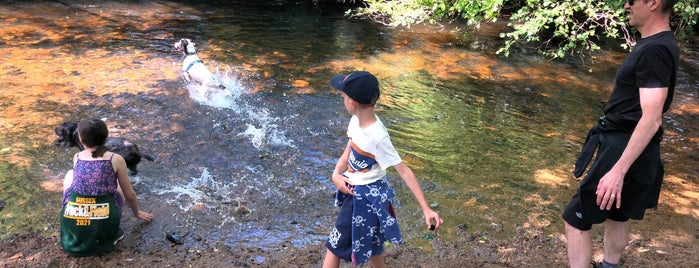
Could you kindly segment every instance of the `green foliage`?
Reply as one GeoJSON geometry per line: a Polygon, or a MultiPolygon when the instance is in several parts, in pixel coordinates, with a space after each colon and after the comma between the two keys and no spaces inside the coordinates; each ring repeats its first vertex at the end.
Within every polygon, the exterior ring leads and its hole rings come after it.
{"type": "Polygon", "coordinates": [[[366,6],[348,13],[352,15],[358,15],[369,16],[374,20],[390,26],[409,26],[413,24],[426,22],[429,23],[436,23],[441,20],[450,19],[459,16],[467,20],[469,25],[478,25],[482,22],[493,21],[499,16],[504,0],[492,0],[486,1],[464,0],[396,0],[392,1],[380,0],[364,0],[366,6]]]}
{"type": "Polygon", "coordinates": [[[674,9],[673,16],[671,19],[672,23],[673,29],[675,29],[675,34],[680,40],[685,40],[696,34],[692,29],[697,26],[699,18],[699,0],[679,0],[674,9]]]}
{"type": "MultiPolygon", "coordinates": [[[[507,30],[500,35],[505,41],[504,46],[497,51],[501,54],[508,56],[515,47],[536,45],[539,52],[551,58],[562,58],[578,54],[591,53],[600,49],[599,40],[621,40],[621,47],[629,48],[634,42],[631,30],[627,24],[627,12],[623,8],[627,0],[592,1],[568,0],[447,0],[365,0],[365,7],[348,12],[352,15],[369,16],[375,21],[392,26],[409,26],[418,23],[434,23],[457,18],[463,18],[471,25],[477,27],[482,23],[496,20],[503,15],[502,12],[511,12],[507,30]]],[[[671,23],[679,40],[685,40],[692,36],[699,19],[699,0],[679,0],[675,7],[671,23]]]]}
{"type": "Polygon", "coordinates": [[[365,1],[366,7],[348,11],[348,14],[352,15],[367,16],[378,22],[392,26],[410,26],[410,25],[424,22],[435,23],[439,15],[433,14],[429,7],[424,5],[417,0],[393,1],[369,0],[365,1]]]}
{"type": "Polygon", "coordinates": [[[543,54],[551,58],[563,58],[568,55],[584,51],[591,52],[601,49],[595,42],[598,35],[607,38],[615,38],[623,37],[627,42],[623,45],[628,47],[631,43],[632,39],[625,22],[626,11],[622,7],[626,0],[592,1],[565,0],[561,1],[543,0],[529,0],[526,5],[522,7],[512,15],[510,25],[512,32],[501,33],[501,37],[506,38],[505,45],[497,52],[508,56],[513,45],[522,45],[522,42],[540,44],[538,50],[543,54]]]}

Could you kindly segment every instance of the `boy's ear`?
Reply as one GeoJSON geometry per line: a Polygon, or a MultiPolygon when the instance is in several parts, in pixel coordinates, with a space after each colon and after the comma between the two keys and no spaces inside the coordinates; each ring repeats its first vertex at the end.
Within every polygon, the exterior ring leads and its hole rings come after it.
{"type": "Polygon", "coordinates": [[[364,105],[350,98],[351,103],[354,107],[359,108],[360,108],[364,107],[364,105]]]}

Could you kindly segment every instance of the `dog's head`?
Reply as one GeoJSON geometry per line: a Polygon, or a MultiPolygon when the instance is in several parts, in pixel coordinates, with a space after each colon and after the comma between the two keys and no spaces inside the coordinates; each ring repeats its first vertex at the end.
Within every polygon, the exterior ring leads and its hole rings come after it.
{"type": "Polygon", "coordinates": [[[195,43],[190,39],[187,38],[183,38],[174,44],[174,46],[177,50],[185,55],[191,55],[196,54],[196,52],[195,43]]]}
{"type": "Polygon", "coordinates": [[[64,122],[59,126],[55,128],[55,133],[58,137],[55,143],[60,146],[67,147],[80,146],[77,131],[77,122],[64,122]]]}

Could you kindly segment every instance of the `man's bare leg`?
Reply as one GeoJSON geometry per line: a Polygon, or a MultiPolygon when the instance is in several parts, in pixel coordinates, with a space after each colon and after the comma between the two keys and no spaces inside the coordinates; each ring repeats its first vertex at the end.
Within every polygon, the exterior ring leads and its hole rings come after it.
{"type": "Polygon", "coordinates": [[[569,263],[571,268],[589,268],[592,256],[592,243],[590,233],[589,231],[582,231],[570,225],[566,221],[565,226],[567,241],[567,248],[569,263]]]}
{"type": "Polygon", "coordinates": [[[628,244],[629,230],[630,221],[622,222],[607,219],[604,224],[605,225],[604,240],[604,260],[611,264],[618,264],[625,248],[628,244]]]}

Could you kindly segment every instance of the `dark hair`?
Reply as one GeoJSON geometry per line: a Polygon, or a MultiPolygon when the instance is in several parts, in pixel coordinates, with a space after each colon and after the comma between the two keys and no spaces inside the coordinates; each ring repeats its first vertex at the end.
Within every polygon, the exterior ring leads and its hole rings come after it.
{"type": "Polygon", "coordinates": [[[662,13],[671,13],[673,10],[674,6],[677,2],[677,0],[662,0],[662,13]]]}
{"type": "Polygon", "coordinates": [[[96,147],[96,148],[92,153],[92,157],[95,158],[101,157],[107,150],[105,143],[108,136],[108,129],[104,121],[97,119],[91,118],[78,122],[78,133],[83,144],[87,147],[91,148],[96,147]]]}
{"type": "Polygon", "coordinates": [[[359,103],[357,104],[361,107],[374,107],[376,104],[380,96],[380,93],[378,93],[378,94],[372,97],[371,96],[371,100],[369,104],[365,104],[359,103]]]}

